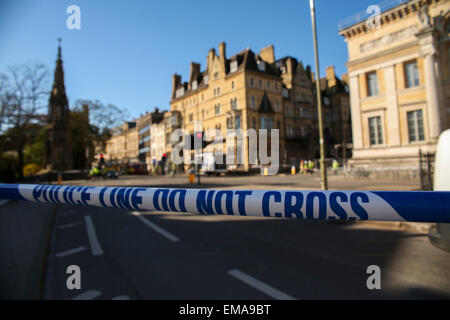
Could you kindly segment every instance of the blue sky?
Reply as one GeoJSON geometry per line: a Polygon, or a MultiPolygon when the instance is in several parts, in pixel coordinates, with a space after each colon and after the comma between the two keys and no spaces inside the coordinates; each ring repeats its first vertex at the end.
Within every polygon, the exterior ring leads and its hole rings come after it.
{"type": "MultiPolygon", "coordinates": [[[[313,47],[309,0],[278,0],[274,1],[234,0],[223,1],[207,0],[176,1],[132,0],[124,1],[88,0],[0,0],[0,72],[7,66],[33,62],[43,62],[53,74],[58,36],[63,39],[62,45],[66,86],[70,104],[79,99],[96,99],[128,109],[132,118],[157,106],[161,109],[169,109],[172,73],[180,73],[184,79],[188,78],[190,61],[200,62],[204,70],[208,50],[223,41],[227,42],[227,53],[228,57],[250,46],[255,53],[269,44],[274,44],[276,59],[288,55],[293,56],[314,67],[313,47]],[[69,30],[66,26],[66,7],[77,4],[81,10],[81,30],[69,30]]],[[[324,75],[326,66],[335,65],[338,76],[346,72],[347,48],[344,39],[338,35],[338,22],[365,9],[377,1],[369,0],[316,0],[321,75],[324,75]]]]}

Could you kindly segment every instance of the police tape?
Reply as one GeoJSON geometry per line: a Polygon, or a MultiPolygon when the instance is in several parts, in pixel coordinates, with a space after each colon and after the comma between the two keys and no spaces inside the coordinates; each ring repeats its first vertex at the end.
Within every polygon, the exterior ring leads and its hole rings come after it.
{"type": "Polygon", "coordinates": [[[312,191],[250,190],[175,189],[135,187],[102,187],[80,186],[30,185],[22,184],[0,184],[0,198],[31,201],[42,203],[62,204],[111,208],[119,208],[131,210],[182,212],[188,213],[210,215],[229,215],[308,219],[335,220],[357,220],[427,222],[450,223],[450,192],[373,191],[312,191]]]}

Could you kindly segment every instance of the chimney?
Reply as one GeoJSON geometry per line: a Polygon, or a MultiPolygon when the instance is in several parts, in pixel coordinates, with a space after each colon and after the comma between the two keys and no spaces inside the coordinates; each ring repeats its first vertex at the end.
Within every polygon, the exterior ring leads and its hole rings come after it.
{"type": "Polygon", "coordinates": [[[216,56],[215,49],[213,48],[209,50],[207,60],[207,68],[208,74],[211,70],[210,69],[212,68],[214,57],[216,56]]]}
{"type": "Polygon", "coordinates": [[[312,80],[311,67],[309,64],[306,69],[306,73],[308,78],[312,80]]]}
{"type": "Polygon", "coordinates": [[[326,70],[326,75],[329,87],[332,87],[336,85],[336,81],[335,68],[334,66],[328,66],[326,70]]]}
{"type": "Polygon", "coordinates": [[[274,46],[272,45],[270,45],[266,47],[262,49],[261,49],[259,54],[262,59],[263,60],[269,64],[271,64],[275,62],[274,46]]]}
{"type": "Polygon", "coordinates": [[[222,59],[226,60],[226,44],[225,42],[221,42],[219,45],[219,57],[222,59]]]}
{"type": "Polygon", "coordinates": [[[181,76],[177,74],[174,74],[172,77],[172,99],[175,98],[175,94],[176,90],[181,84],[181,76]]]}
{"type": "Polygon", "coordinates": [[[190,70],[189,83],[192,83],[195,79],[196,81],[200,73],[200,65],[199,63],[191,62],[190,65],[190,70]]]}

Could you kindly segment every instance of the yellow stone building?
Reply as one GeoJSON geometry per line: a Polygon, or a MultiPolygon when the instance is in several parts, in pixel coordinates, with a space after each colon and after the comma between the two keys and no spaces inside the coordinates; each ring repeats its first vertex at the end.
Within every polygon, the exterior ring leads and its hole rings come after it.
{"type": "MultiPolygon", "coordinates": [[[[225,43],[220,43],[217,55],[214,48],[209,51],[206,63],[206,70],[200,71],[200,64],[191,62],[189,79],[185,83],[177,73],[172,78],[172,89],[170,109],[180,115],[181,126],[191,134],[196,131],[196,123],[200,122],[204,132],[210,129],[219,129],[225,138],[227,129],[241,129],[245,131],[249,129],[280,129],[279,154],[280,166],[299,165],[301,159],[313,159],[318,152],[317,122],[316,110],[313,95],[313,76],[309,66],[305,69],[302,63],[291,57],[276,60],[273,45],[265,47],[257,55],[249,48],[227,59],[225,43]]],[[[223,147],[223,154],[238,153],[238,147],[244,156],[243,164],[236,163],[227,167],[231,170],[251,170],[249,155],[249,140],[244,138],[244,143],[235,145],[234,150],[226,150],[226,143],[223,147]]],[[[340,80],[335,77],[333,70],[331,82],[340,80]]],[[[270,154],[270,138],[268,144],[270,154]]]]}
{"type": "Polygon", "coordinates": [[[417,170],[419,149],[425,152],[435,153],[437,139],[442,131],[450,127],[450,0],[399,0],[380,3],[381,12],[379,17],[371,17],[362,13],[341,22],[339,32],[347,41],[349,58],[347,63],[350,91],[353,138],[353,159],[348,163],[352,169],[371,172],[381,168],[388,171],[397,172],[397,176],[403,173],[409,175],[417,170]]]}
{"type": "Polygon", "coordinates": [[[139,152],[138,146],[139,144],[139,136],[135,120],[130,122],[126,122],[122,125],[113,129],[113,133],[111,139],[107,141],[105,158],[109,161],[128,162],[137,161],[139,152]]]}

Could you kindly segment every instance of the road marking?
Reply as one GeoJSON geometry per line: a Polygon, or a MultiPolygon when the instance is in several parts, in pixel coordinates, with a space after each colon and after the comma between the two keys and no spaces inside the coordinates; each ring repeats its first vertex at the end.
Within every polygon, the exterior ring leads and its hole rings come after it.
{"type": "Polygon", "coordinates": [[[58,226],[58,229],[64,229],[73,227],[81,225],[81,222],[76,222],[78,223],[72,223],[64,225],[58,226]]]}
{"type": "Polygon", "coordinates": [[[9,202],[11,200],[7,199],[1,199],[0,202],[0,206],[1,206],[9,202]]]}
{"type": "Polygon", "coordinates": [[[103,251],[98,240],[92,219],[90,215],[86,215],[84,218],[85,220],[87,233],[92,253],[95,256],[103,255],[103,251]]]}
{"type": "Polygon", "coordinates": [[[72,300],[91,300],[99,296],[101,296],[101,292],[94,290],[90,290],[72,298],[72,300]]]}
{"type": "Polygon", "coordinates": [[[112,300],[130,300],[130,297],[125,295],[122,295],[112,298],[112,300]]]}
{"type": "Polygon", "coordinates": [[[295,298],[284,293],[252,277],[237,269],[229,270],[227,273],[254,288],[255,288],[269,296],[273,297],[274,299],[281,300],[296,300],[295,298]]]}
{"type": "Polygon", "coordinates": [[[181,240],[179,238],[164,230],[158,226],[142,216],[141,216],[139,212],[138,212],[135,211],[130,213],[134,215],[139,219],[145,224],[160,234],[165,237],[169,240],[173,242],[177,242],[181,240]]]}
{"type": "Polygon", "coordinates": [[[63,257],[76,253],[86,250],[87,248],[83,246],[81,246],[79,247],[62,252],[55,254],[55,256],[59,257],[63,257]]]}

